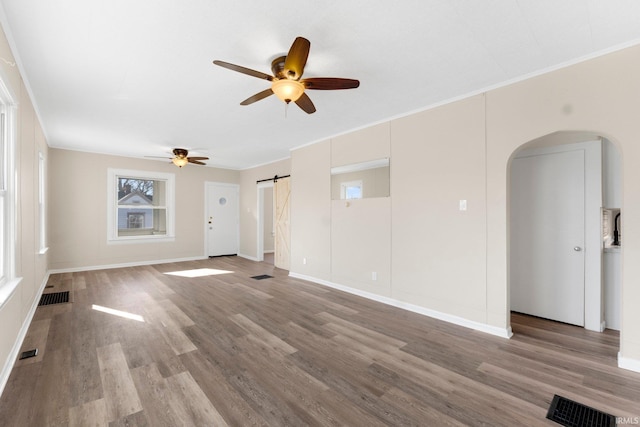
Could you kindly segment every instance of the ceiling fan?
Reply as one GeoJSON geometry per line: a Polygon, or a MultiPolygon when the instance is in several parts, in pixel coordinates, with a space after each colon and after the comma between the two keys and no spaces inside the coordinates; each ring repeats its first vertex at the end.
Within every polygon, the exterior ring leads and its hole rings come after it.
{"type": "Polygon", "coordinates": [[[328,77],[312,77],[301,80],[310,49],[310,41],[302,37],[297,37],[286,56],[281,56],[273,60],[271,65],[272,75],[215,59],[214,64],[234,71],[270,81],[271,87],[252,96],[241,102],[241,105],[248,105],[274,94],[288,105],[292,100],[306,113],[311,114],[316,111],[314,104],[305,92],[305,89],[326,90],[350,89],[359,87],[359,80],[328,77]]]}
{"type": "MultiPolygon", "coordinates": [[[[180,168],[184,167],[187,163],[191,163],[199,165],[207,165],[201,160],[209,160],[209,157],[189,157],[187,149],[180,148],[176,148],[172,150],[174,157],[167,158],[174,164],[180,168]]],[[[163,158],[165,157],[155,157],[157,158],[163,158]]],[[[156,156],[146,156],[149,157],[154,157],[156,156]]]]}

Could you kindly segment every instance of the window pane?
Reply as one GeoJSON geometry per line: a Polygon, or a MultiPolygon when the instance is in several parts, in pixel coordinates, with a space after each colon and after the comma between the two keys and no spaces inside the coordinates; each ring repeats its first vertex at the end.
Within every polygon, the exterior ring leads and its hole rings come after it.
{"type": "Polygon", "coordinates": [[[362,188],[359,186],[347,186],[345,192],[345,199],[362,199],[362,188]]]}
{"type": "Polygon", "coordinates": [[[152,209],[128,208],[120,207],[118,210],[118,237],[152,235],[166,235],[166,209],[152,209]]]}
{"type": "Polygon", "coordinates": [[[144,171],[122,170],[108,168],[109,185],[107,201],[110,206],[107,216],[107,234],[109,242],[125,241],[129,243],[140,242],[149,239],[159,239],[165,241],[174,238],[174,226],[172,213],[174,196],[174,174],[144,171]]]}
{"type": "Polygon", "coordinates": [[[153,198],[153,180],[147,180],[137,179],[122,177],[118,177],[117,182],[118,204],[132,204],[137,202],[140,203],[143,199],[146,205],[150,205],[153,198]]]}

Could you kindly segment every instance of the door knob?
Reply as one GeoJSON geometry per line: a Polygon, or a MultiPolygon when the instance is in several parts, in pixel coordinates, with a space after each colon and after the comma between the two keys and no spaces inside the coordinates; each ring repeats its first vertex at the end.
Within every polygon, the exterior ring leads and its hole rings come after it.
{"type": "Polygon", "coordinates": [[[576,246],[572,249],[574,249],[574,251],[578,252],[582,250],[582,248],[578,246],[576,246]]]}

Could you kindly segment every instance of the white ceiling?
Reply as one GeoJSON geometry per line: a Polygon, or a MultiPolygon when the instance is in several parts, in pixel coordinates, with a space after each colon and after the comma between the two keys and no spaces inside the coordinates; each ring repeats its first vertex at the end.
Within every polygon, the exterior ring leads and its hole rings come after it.
{"type": "Polygon", "coordinates": [[[208,165],[241,169],[289,157],[290,149],[405,114],[619,48],[640,42],[640,0],[418,0],[390,2],[377,0],[321,1],[119,0],[0,0],[0,17],[51,147],[137,157],[167,155],[172,147],[184,147],[212,157],[208,165]],[[238,105],[242,100],[269,87],[269,82],[212,65],[216,58],[270,74],[271,59],[286,53],[296,36],[303,36],[312,42],[304,77],[323,76],[360,79],[359,89],[336,91],[307,91],[318,111],[309,116],[292,103],[286,113],[284,104],[273,96],[246,107],[238,105]]]}

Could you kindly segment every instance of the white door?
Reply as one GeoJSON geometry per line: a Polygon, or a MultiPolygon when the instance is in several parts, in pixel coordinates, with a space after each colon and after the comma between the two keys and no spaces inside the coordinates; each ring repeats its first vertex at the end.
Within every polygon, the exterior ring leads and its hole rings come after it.
{"type": "Polygon", "coordinates": [[[585,163],[584,150],[575,150],[556,153],[535,155],[514,159],[511,167],[510,260],[510,274],[511,310],[571,324],[584,326],[585,271],[584,254],[585,228],[585,163]]]}
{"type": "Polygon", "coordinates": [[[235,255],[238,253],[239,229],[239,186],[235,184],[213,183],[207,183],[206,190],[207,211],[206,216],[207,242],[207,256],[235,255]]]}

